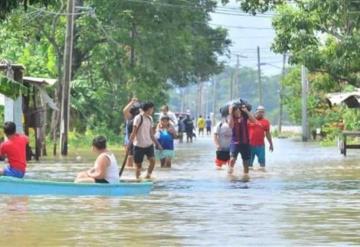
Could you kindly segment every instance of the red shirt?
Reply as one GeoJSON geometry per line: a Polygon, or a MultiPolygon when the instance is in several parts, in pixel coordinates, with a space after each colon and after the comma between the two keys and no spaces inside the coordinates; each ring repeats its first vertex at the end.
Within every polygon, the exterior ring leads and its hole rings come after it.
{"type": "Polygon", "coordinates": [[[265,137],[266,132],[270,130],[270,122],[266,119],[264,118],[260,120],[257,120],[257,123],[253,123],[249,122],[248,124],[250,141],[250,145],[255,146],[260,146],[265,145],[264,139],[265,137]]]}
{"type": "Polygon", "coordinates": [[[17,170],[25,173],[26,167],[26,146],[29,141],[27,136],[20,134],[16,134],[0,145],[0,155],[2,156],[6,156],[8,159],[11,168],[13,168],[17,170]]]}

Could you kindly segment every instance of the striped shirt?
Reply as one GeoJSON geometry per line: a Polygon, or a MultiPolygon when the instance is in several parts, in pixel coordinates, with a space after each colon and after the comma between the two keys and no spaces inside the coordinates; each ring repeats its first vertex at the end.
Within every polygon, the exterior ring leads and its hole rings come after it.
{"type": "Polygon", "coordinates": [[[238,118],[235,118],[234,116],[234,126],[232,132],[232,144],[249,144],[249,140],[248,121],[248,117],[249,116],[245,115],[238,118]]]}

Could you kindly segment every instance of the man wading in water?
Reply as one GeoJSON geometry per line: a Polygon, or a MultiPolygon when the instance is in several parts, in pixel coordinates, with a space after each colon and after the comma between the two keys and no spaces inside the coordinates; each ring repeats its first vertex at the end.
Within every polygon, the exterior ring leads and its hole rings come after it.
{"type": "Polygon", "coordinates": [[[230,148],[230,152],[231,156],[229,169],[228,172],[232,176],[237,157],[240,152],[242,158],[243,164],[244,179],[248,179],[249,165],[250,165],[251,155],[249,139],[248,120],[255,123],[257,122],[255,118],[252,114],[247,108],[246,105],[242,104],[240,105],[237,104],[229,106],[229,127],[232,128],[232,138],[230,148]]]}
{"type": "Polygon", "coordinates": [[[134,161],[136,165],[136,178],[139,179],[141,174],[141,169],[144,157],[146,155],[148,159],[150,164],[148,168],[147,174],[145,178],[150,180],[152,172],[154,168],[155,164],[154,143],[159,150],[164,150],[154,136],[153,124],[152,115],[154,111],[154,104],[150,102],[146,102],[141,106],[142,112],[135,117],[133,125],[133,130],[130,137],[130,144],[133,143],[134,147],[134,151],[133,153],[134,157],[134,161]]]}
{"type": "Polygon", "coordinates": [[[270,122],[265,117],[265,109],[263,106],[259,106],[256,111],[255,116],[257,120],[257,123],[249,123],[248,127],[249,127],[250,142],[251,148],[251,158],[250,169],[252,169],[255,158],[257,156],[261,171],[265,171],[265,145],[264,138],[266,137],[269,143],[269,149],[272,153],[274,149],[270,129],[270,122]]]}

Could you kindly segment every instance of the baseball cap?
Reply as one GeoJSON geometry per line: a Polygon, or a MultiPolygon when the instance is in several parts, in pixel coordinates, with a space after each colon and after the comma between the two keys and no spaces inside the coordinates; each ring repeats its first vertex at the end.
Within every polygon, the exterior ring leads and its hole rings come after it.
{"type": "Polygon", "coordinates": [[[258,106],[256,110],[257,111],[265,111],[265,107],[263,106],[258,106]]]}

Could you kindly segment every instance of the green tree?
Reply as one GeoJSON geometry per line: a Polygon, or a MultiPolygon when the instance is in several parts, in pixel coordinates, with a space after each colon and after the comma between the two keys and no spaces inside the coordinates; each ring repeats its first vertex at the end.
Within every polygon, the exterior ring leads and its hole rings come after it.
{"type": "Polygon", "coordinates": [[[28,6],[29,5],[33,4],[37,4],[38,3],[44,5],[42,6],[47,6],[52,3],[59,0],[4,0],[0,1],[0,20],[6,18],[6,16],[14,10],[20,7],[21,6],[23,6],[26,11],[28,6]]]}
{"type": "MultiPolygon", "coordinates": [[[[126,104],[129,97],[135,95],[143,100],[152,100],[161,105],[168,100],[167,90],[174,85],[185,85],[206,79],[222,70],[223,64],[218,61],[218,55],[225,54],[230,43],[225,29],[213,29],[207,24],[216,5],[212,0],[205,1],[195,0],[185,3],[179,0],[170,2],[165,0],[153,2],[143,1],[125,1],[77,0],[77,5],[90,6],[91,9],[77,9],[73,59],[72,108],[71,128],[81,132],[100,127],[119,133],[122,120],[121,108],[126,104]]],[[[60,80],[55,89],[50,89],[59,107],[61,99],[61,87],[62,65],[66,16],[64,1],[51,1],[46,9],[41,8],[44,3],[37,1],[31,7],[31,11],[26,12],[14,5],[11,12],[8,12],[0,28],[0,35],[3,41],[0,45],[0,57],[9,59],[14,62],[26,64],[28,74],[46,77],[56,77],[60,80]]],[[[53,115],[53,127],[58,126],[59,115],[53,115]]],[[[57,135],[55,129],[52,134],[57,135]]]]}

